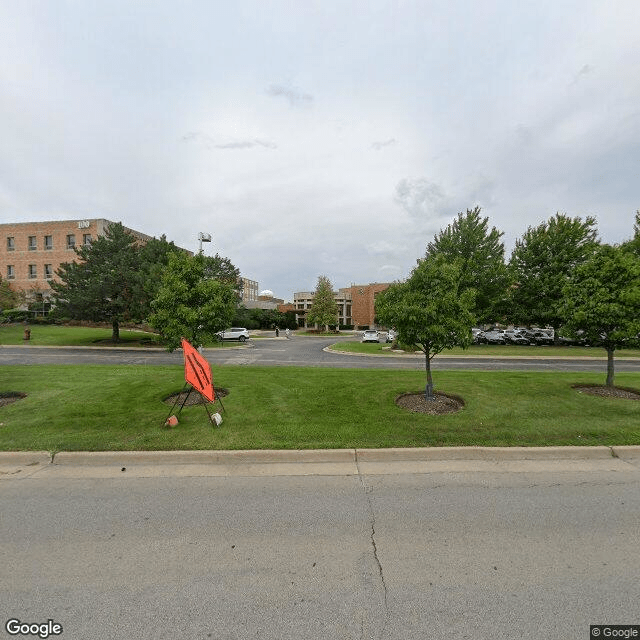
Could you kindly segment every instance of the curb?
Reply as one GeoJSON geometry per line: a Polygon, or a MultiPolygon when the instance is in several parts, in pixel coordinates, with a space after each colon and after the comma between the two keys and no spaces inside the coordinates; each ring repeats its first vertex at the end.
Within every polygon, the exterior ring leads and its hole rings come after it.
{"type": "Polygon", "coordinates": [[[184,465],[195,464],[206,465],[261,464],[340,463],[379,462],[475,460],[495,461],[536,460],[589,460],[619,458],[623,459],[640,458],[640,446],[628,445],[624,446],[604,446],[584,447],[574,446],[552,447],[444,447],[422,448],[281,450],[137,451],[73,452],[60,452],[53,455],[46,451],[26,452],[0,452],[0,465],[26,466],[35,465],[94,466],[124,466],[133,464],[152,465],[184,465]]]}

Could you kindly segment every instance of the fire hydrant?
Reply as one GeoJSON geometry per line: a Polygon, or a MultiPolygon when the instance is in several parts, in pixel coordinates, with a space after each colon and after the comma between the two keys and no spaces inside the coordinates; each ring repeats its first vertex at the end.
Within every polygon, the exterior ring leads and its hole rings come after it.
{"type": "Polygon", "coordinates": [[[31,330],[27,328],[27,329],[24,330],[24,335],[23,339],[26,341],[30,340],[30,338],[31,330]]]}

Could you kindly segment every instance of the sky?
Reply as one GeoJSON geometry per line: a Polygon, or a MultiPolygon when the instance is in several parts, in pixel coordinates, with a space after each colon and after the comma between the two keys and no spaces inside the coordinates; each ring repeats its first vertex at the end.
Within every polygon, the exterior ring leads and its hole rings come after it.
{"type": "Polygon", "coordinates": [[[319,275],[327,276],[335,288],[407,278],[429,242],[461,212],[476,206],[503,235],[507,260],[518,236],[559,212],[574,217],[596,216],[601,240],[614,244],[632,237],[635,211],[640,208],[640,4],[639,0],[358,0],[249,0],[236,3],[213,0],[0,0],[0,222],[106,218],[196,252],[199,232],[210,233],[214,241],[203,245],[206,255],[224,255],[247,277],[287,301],[298,291],[314,291],[319,275]]]}

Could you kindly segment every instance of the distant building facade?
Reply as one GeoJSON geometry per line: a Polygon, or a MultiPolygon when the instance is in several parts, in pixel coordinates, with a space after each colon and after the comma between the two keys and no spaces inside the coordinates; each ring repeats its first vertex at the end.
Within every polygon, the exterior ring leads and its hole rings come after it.
{"type": "MultiPolygon", "coordinates": [[[[8,282],[13,290],[25,292],[31,298],[37,297],[46,300],[51,296],[50,282],[56,278],[55,272],[61,264],[75,261],[77,256],[73,248],[89,244],[98,237],[105,235],[107,229],[112,222],[105,219],[83,219],[77,220],[15,223],[0,224],[0,264],[2,278],[8,282]]],[[[126,227],[124,228],[142,243],[149,241],[153,237],[126,227]]]]}
{"type": "MultiPolygon", "coordinates": [[[[356,328],[375,327],[375,299],[378,294],[389,287],[391,283],[371,283],[364,285],[353,285],[339,290],[333,294],[338,308],[338,322],[340,326],[352,326],[356,328]]],[[[313,303],[314,292],[296,292],[294,296],[293,306],[296,313],[296,320],[299,327],[307,327],[306,316],[313,303]]]]}
{"type": "Polygon", "coordinates": [[[242,302],[246,305],[248,303],[252,303],[258,300],[258,282],[241,276],[242,286],[242,302]]]}

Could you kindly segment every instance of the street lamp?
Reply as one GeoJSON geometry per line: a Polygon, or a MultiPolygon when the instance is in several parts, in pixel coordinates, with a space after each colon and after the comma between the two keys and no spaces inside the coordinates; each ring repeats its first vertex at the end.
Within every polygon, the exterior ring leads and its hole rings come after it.
{"type": "Polygon", "coordinates": [[[199,254],[203,253],[202,243],[205,242],[211,242],[212,238],[210,234],[199,232],[198,236],[199,242],[199,254]]]}

